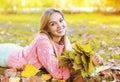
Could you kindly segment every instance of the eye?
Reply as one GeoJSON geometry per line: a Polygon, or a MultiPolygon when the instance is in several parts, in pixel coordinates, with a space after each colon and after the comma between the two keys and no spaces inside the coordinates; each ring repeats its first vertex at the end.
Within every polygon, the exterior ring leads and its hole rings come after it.
{"type": "Polygon", "coordinates": [[[62,20],[61,18],[59,22],[63,22],[63,18],[62,20]]]}
{"type": "Polygon", "coordinates": [[[54,26],[54,23],[49,24],[52,26],[54,26]]]}

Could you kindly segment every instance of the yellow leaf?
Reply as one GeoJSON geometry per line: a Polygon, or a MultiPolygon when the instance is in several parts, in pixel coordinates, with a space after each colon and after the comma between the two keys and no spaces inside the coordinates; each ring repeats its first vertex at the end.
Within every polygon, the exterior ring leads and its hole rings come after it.
{"type": "Polygon", "coordinates": [[[89,73],[92,73],[94,69],[94,68],[91,58],[90,60],[88,70],[89,73]]]}
{"type": "Polygon", "coordinates": [[[92,51],[91,47],[88,43],[85,47],[84,45],[84,51],[88,53],[92,51]]]}
{"type": "Polygon", "coordinates": [[[81,46],[83,44],[80,42],[76,42],[76,46],[77,45],[81,46]]]}
{"type": "Polygon", "coordinates": [[[59,80],[56,82],[67,82],[64,80],[59,80]]]}
{"type": "Polygon", "coordinates": [[[75,53],[72,52],[74,51],[70,51],[69,53],[69,57],[73,59],[75,58],[75,53]]]}
{"type": "Polygon", "coordinates": [[[33,76],[39,72],[40,70],[33,66],[34,65],[28,64],[25,66],[24,72],[23,70],[21,74],[23,77],[28,77],[33,76]]]}
{"type": "Polygon", "coordinates": [[[82,63],[81,62],[81,58],[79,54],[77,54],[74,59],[74,61],[78,64],[82,63]]]}
{"type": "Polygon", "coordinates": [[[42,77],[46,80],[52,79],[50,78],[53,77],[49,74],[42,74],[42,77]]]}
{"type": "Polygon", "coordinates": [[[53,77],[52,82],[67,82],[65,80],[61,80],[56,78],[54,78],[53,77]]]}
{"type": "Polygon", "coordinates": [[[57,56],[57,59],[62,60],[65,58],[61,56],[57,56]]]}
{"type": "Polygon", "coordinates": [[[73,64],[73,69],[77,70],[81,69],[81,65],[77,64],[75,61],[73,64]]]}

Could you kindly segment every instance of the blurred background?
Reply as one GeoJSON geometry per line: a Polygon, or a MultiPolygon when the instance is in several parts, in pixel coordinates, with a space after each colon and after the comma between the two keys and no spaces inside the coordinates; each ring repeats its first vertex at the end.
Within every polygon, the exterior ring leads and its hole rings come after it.
{"type": "Polygon", "coordinates": [[[120,9],[120,0],[0,0],[0,12],[3,13],[7,13],[11,14],[12,13],[16,14],[21,13],[40,13],[44,8],[51,7],[59,8],[65,11],[70,13],[85,12],[106,12],[117,13],[115,14],[119,13],[120,9]]]}
{"type": "Polygon", "coordinates": [[[82,41],[80,42],[84,44],[89,43],[92,47],[93,51],[94,51],[100,54],[104,59],[109,60],[118,60],[120,59],[119,54],[120,56],[120,0],[0,0],[0,43],[15,43],[22,46],[25,46],[31,43],[31,42],[34,38],[38,32],[39,26],[39,22],[41,14],[43,10],[50,7],[55,8],[61,9],[63,11],[66,21],[68,25],[68,31],[67,29],[68,37],[69,37],[72,44],[77,41],[82,41]]]}

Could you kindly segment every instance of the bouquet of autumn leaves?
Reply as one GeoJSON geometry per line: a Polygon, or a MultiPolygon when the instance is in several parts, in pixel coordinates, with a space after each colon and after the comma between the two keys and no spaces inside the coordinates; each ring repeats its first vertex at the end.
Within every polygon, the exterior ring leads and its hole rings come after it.
{"type": "Polygon", "coordinates": [[[94,68],[91,58],[92,55],[94,54],[89,44],[83,45],[79,42],[75,42],[77,43],[74,43],[72,47],[73,47],[73,50],[69,51],[62,52],[64,53],[62,55],[57,57],[58,58],[60,62],[59,65],[62,66],[68,66],[70,70],[74,70],[75,71],[80,72],[80,73],[83,78],[88,76],[94,72],[94,68]]]}

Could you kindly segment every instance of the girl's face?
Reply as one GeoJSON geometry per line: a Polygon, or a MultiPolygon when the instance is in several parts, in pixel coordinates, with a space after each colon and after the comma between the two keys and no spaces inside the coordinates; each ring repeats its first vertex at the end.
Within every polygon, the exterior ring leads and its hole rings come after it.
{"type": "Polygon", "coordinates": [[[51,35],[53,37],[61,37],[65,35],[66,23],[64,19],[61,15],[60,13],[56,12],[54,12],[50,17],[48,21],[48,31],[51,35]]]}

